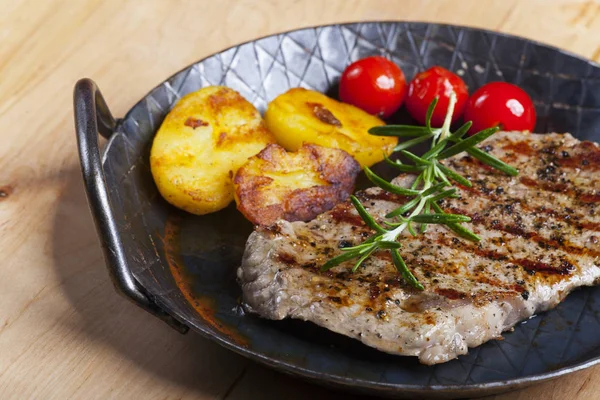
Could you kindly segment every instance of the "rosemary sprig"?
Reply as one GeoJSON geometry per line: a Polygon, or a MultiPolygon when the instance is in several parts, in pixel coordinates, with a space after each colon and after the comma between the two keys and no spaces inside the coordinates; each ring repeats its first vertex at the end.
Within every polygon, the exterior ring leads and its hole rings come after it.
{"type": "Polygon", "coordinates": [[[471,126],[471,122],[467,122],[453,133],[449,130],[456,101],[456,94],[451,92],[447,111],[442,128],[431,127],[431,118],[437,103],[437,97],[429,106],[426,116],[426,126],[393,125],[381,126],[370,129],[369,133],[380,136],[392,136],[407,139],[393,148],[413,163],[408,164],[392,160],[385,155],[385,162],[405,173],[418,174],[410,188],[402,187],[389,182],[365,166],[364,171],[368,179],[377,186],[389,192],[409,198],[405,203],[388,213],[380,225],[355,196],[351,196],[351,201],[366,225],[373,230],[374,234],[358,245],[341,249],[342,253],[326,262],[320,269],[325,271],[347,261],[356,259],[351,271],[356,271],[373,253],[383,250],[390,250],[393,264],[407,283],[419,290],[425,289],[411,272],[400,253],[401,244],[397,238],[406,230],[416,237],[415,224],[419,225],[419,232],[424,233],[428,224],[442,224],[458,235],[472,241],[481,240],[476,234],[461,224],[470,221],[468,216],[445,213],[437,202],[450,197],[458,197],[457,188],[453,187],[452,182],[471,188],[471,182],[457,172],[442,164],[441,160],[466,152],[483,163],[512,176],[517,175],[519,171],[476,147],[480,143],[498,131],[497,127],[486,129],[467,138],[463,138],[471,126]],[[421,156],[411,153],[408,149],[427,140],[431,141],[430,149],[421,156]]]}

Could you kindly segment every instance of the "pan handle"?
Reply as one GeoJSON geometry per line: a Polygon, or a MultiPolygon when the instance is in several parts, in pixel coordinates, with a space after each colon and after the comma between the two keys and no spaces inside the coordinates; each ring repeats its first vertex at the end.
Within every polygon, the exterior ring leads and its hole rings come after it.
{"type": "Polygon", "coordinates": [[[142,308],[162,320],[181,333],[187,332],[189,328],[161,309],[150,297],[133,276],[128,266],[111,205],[101,159],[99,148],[98,134],[108,139],[116,129],[117,122],[113,117],[101,93],[94,82],[89,79],[81,79],[76,84],[74,91],[75,124],[81,165],[88,201],[100,239],[109,273],[116,290],[142,308]]]}

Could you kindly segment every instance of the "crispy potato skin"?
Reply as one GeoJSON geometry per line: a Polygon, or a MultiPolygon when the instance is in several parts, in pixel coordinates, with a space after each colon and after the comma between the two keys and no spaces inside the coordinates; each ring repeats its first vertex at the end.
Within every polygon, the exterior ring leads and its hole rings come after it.
{"type": "Polygon", "coordinates": [[[353,189],[355,180],[361,169],[359,164],[345,151],[305,143],[296,153],[288,153],[283,147],[272,143],[241,167],[234,177],[235,197],[238,208],[248,220],[258,225],[270,225],[279,219],[291,221],[307,221],[332,208],[338,203],[347,199],[353,189]]]}
{"type": "Polygon", "coordinates": [[[273,100],[268,106],[265,116],[265,121],[269,130],[275,135],[278,143],[290,151],[297,151],[304,142],[344,150],[354,157],[363,166],[369,166],[383,159],[383,153],[389,154],[397,143],[397,138],[372,136],[368,133],[368,129],[374,126],[384,125],[383,121],[354,106],[336,101],[318,92],[299,88],[293,88],[273,100]]]}
{"type": "Polygon", "coordinates": [[[183,97],[166,117],[154,139],[150,157],[151,172],[161,195],[172,205],[194,214],[201,215],[217,211],[227,206],[234,199],[232,179],[238,168],[267,145],[275,141],[274,137],[267,129],[258,111],[236,91],[225,87],[210,86],[183,97]]]}

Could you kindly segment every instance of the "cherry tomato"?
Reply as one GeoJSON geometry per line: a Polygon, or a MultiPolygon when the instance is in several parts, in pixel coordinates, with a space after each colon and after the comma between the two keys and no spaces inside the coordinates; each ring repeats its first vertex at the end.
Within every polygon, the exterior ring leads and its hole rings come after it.
{"type": "Polygon", "coordinates": [[[467,103],[465,110],[465,120],[474,122],[469,132],[472,134],[487,128],[499,125],[501,129],[506,130],[533,131],[536,123],[536,112],[532,100],[526,92],[517,86],[509,83],[501,82],[492,82],[483,86],[473,93],[467,103]]]}
{"type": "Polygon", "coordinates": [[[358,107],[371,114],[386,118],[395,112],[403,102],[406,89],[405,77],[401,69],[393,62],[383,57],[377,56],[372,56],[357,61],[349,65],[342,74],[339,89],[340,100],[358,107]]]}
{"type": "Polygon", "coordinates": [[[432,126],[437,127],[442,127],[448,109],[449,97],[452,91],[456,92],[457,99],[452,118],[453,122],[457,120],[462,114],[468,98],[468,90],[466,85],[462,79],[457,75],[446,69],[438,66],[435,66],[416,75],[414,79],[410,82],[406,102],[406,107],[413,118],[422,124],[426,124],[426,114],[429,106],[435,97],[438,97],[438,102],[432,116],[431,121],[432,126]]]}

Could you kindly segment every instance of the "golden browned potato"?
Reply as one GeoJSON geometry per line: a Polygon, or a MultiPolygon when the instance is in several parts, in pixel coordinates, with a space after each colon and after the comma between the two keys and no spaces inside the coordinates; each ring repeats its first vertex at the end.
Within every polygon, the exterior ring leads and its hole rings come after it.
{"type": "Polygon", "coordinates": [[[288,150],[295,151],[305,142],[344,150],[354,157],[363,166],[369,166],[383,159],[383,153],[389,154],[397,143],[397,138],[373,136],[368,133],[368,129],[374,126],[384,125],[383,121],[354,106],[336,101],[318,92],[299,88],[293,88],[273,100],[268,106],[265,116],[265,121],[269,130],[275,135],[277,142],[288,150]]]}
{"type": "Polygon", "coordinates": [[[150,157],[151,172],[162,196],[170,203],[179,208],[198,215],[210,213],[226,207],[234,198],[232,178],[240,166],[270,143],[274,143],[274,137],[267,129],[258,111],[236,91],[225,87],[210,86],[183,97],[166,117],[154,139],[150,157]]]}
{"type": "Polygon", "coordinates": [[[361,169],[358,163],[345,151],[305,143],[296,153],[289,153],[282,147],[276,144],[271,144],[255,156],[251,158],[238,171],[234,178],[235,196],[238,209],[254,224],[269,225],[280,219],[291,221],[307,221],[332,208],[338,203],[347,199],[353,189],[355,180],[361,169]]]}

